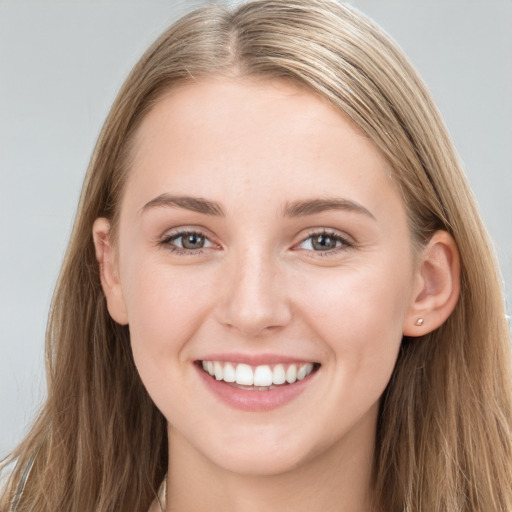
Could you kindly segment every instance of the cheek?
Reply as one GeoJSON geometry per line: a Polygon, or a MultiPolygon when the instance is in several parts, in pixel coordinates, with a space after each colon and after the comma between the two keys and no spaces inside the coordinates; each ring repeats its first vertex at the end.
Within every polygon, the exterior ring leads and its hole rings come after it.
{"type": "Polygon", "coordinates": [[[386,386],[395,364],[402,337],[403,320],[408,306],[408,294],[410,279],[407,265],[392,265],[384,263],[356,269],[346,268],[330,273],[324,277],[306,280],[304,288],[310,290],[302,304],[303,315],[320,338],[327,345],[336,364],[337,379],[350,380],[355,384],[359,383],[368,389],[374,386],[370,392],[380,394],[386,386]]]}
{"type": "Polygon", "coordinates": [[[315,276],[304,280],[303,288],[308,310],[312,313],[310,317],[315,319],[326,327],[341,333],[354,334],[370,330],[374,327],[378,330],[387,329],[395,330],[399,324],[401,331],[401,325],[408,301],[409,280],[407,276],[407,269],[402,272],[391,272],[389,266],[382,265],[371,268],[357,270],[347,269],[331,272],[323,277],[315,276]],[[343,325],[343,331],[338,330],[343,325]]]}
{"type": "Polygon", "coordinates": [[[214,288],[208,279],[207,273],[191,269],[174,272],[166,265],[151,265],[147,262],[135,269],[126,273],[129,278],[124,287],[132,348],[136,364],[144,381],[148,376],[153,380],[159,375],[168,377],[180,362],[189,341],[207,316],[212,300],[212,292],[214,288]]]}

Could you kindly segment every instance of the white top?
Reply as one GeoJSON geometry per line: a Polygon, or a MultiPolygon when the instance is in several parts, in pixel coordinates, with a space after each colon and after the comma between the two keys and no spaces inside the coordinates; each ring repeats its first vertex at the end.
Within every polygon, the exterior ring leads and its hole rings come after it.
{"type": "Polygon", "coordinates": [[[157,498],[152,503],[148,512],[165,512],[166,506],[166,480],[165,478],[160,487],[157,498]]]}

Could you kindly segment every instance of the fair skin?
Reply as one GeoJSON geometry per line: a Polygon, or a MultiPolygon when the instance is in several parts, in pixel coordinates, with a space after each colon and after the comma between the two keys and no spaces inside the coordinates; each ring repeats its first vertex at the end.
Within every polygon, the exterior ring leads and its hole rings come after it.
{"type": "Polygon", "coordinates": [[[454,307],[458,292],[458,257],[452,238],[438,231],[423,250],[414,249],[403,204],[384,156],[345,117],[314,95],[283,82],[248,79],[211,78],[171,90],[145,118],[136,135],[131,168],[122,199],[117,239],[110,239],[108,219],[97,219],[93,234],[110,315],[119,323],[129,325],[134,359],[145,387],[169,423],[168,511],[328,511],[361,512],[370,510],[371,467],[379,399],[391,376],[403,334],[418,337],[441,325],[454,307]],[[226,365],[248,364],[251,369],[313,365],[305,379],[290,384],[249,386],[217,380],[202,369],[202,361],[226,365]],[[425,318],[422,327],[415,324],[419,317],[425,318]]]}

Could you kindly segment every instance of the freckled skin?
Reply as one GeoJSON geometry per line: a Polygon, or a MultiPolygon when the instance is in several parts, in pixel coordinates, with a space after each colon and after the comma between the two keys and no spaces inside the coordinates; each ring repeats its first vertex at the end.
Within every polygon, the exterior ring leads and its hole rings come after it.
{"type": "Polygon", "coordinates": [[[176,468],[188,467],[199,474],[226,472],[247,475],[281,475],[321,467],[331,473],[337,471],[341,461],[350,461],[350,470],[343,473],[357,489],[367,484],[379,398],[388,383],[397,355],[415,284],[415,262],[403,203],[389,176],[388,163],[373,144],[327,103],[312,94],[280,82],[218,79],[207,80],[172,90],[146,117],[137,134],[134,158],[121,208],[118,255],[121,296],[130,330],[134,356],[140,375],[152,398],[168,420],[172,458],[176,468]],[[310,386],[295,400],[270,412],[252,413],[231,408],[221,402],[205,387],[192,363],[208,354],[230,352],[284,354],[322,364],[310,386]],[[330,210],[290,219],[282,214],[287,204],[296,200],[339,197],[361,204],[375,217],[352,211],[330,210]],[[159,207],[140,212],[144,205],[162,193],[206,199],[221,204],[224,216],[206,215],[181,208],[159,207]],[[203,233],[206,246],[180,253],[179,230],[203,233]],[[325,232],[341,238],[334,249],[322,252],[309,236],[325,232]]]}

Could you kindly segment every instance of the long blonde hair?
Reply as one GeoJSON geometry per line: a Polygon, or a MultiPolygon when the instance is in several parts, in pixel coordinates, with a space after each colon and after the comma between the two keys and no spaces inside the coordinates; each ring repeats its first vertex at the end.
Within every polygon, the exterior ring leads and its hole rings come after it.
{"type": "Polygon", "coordinates": [[[327,99],[364,131],[388,159],[408,212],[412,236],[418,245],[424,244],[435,230],[444,229],[453,235],[461,255],[461,295],[455,310],[443,326],[422,338],[404,339],[393,376],[381,400],[374,465],[374,489],[376,508],[388,512],[512,510],[512,415],[510,338],[497,264],[455,150],[428,91],[404,55],[380,29],[354,9],[330,0],[257,0],[232,9],[216,5],[205,6],[184,17],[161,36],[138,62],[123,86],[103,127],[86,177],[71,239],[53,300],[47,335],[48,398],[30,433],[12,455],[18,462],[1,499],[0,510],[77,512],[102,510],[147,511],[167,470],[166,421],[150,399],[139,378],[132,358],[128,329],[115,323],[109,316],[99,278],[91,234],[94,219],[103,215],[111,219],[115,230],[121,194],[129,166],[130,143],[141,120],[165,92],[177,84],[213,75],[258,76],[288,80],[327,99]]]}

